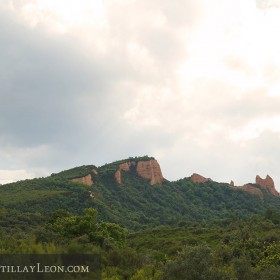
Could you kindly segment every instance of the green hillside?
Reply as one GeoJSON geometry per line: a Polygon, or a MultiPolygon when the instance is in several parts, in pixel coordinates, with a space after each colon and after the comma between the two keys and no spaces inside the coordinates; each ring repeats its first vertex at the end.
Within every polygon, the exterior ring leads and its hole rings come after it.
{"type": "Polygon", "coordinates": [[[263,201],[257,197],[241,190],[231,187],[227,184],[210,181],[205,183],[193,183],[188,177],[174,182],[164,180],[162,185],[151,186],[148,181],[137,175],[135,170],[128,172],[122,172],[122,186],[117,183],[114,176],[119,164],[129,161],[146,161],[154,158],[146,157],[132,158],[119,161],[99,167],[92,165],[78,167],[55,174],[45,178],[21,181],[1,186],[0,191],[0,204],[2,208],[17,210],[23,212],[39,213],[43,215],[53,212],[58,209],[65,209],[73,213],[81,214],[83,209],[92,207],[98,210],[100,220],[117,223],[128,228],[137,229],[153,226],[166,225],[176,225],[181,222],[190,224],[198,222],[248,216],[264,212],[269,206],[280,211],[280,199],[265,192],[265,200],[263,201]],[[72,182],[70,179],[84,176],[90,174],[94,182],[93,186],[87,186],[81,183],[72,182]],[[97,175],[93,170],[97,170],[97,175]]]}
{"type": "Polygon", "coordinates": [[[72,182],[66,179],[48,177],[37,179],[27,180],[1,186],[0,189],[0,202],[1,208],[13,209],[22,212],[29,212],[46,214],[54,211],[57,209],[67,209],[72,212],[81,213],[83,208],[92,206],[92,202],[89,197],[87,187],[81,184],[72,182]]]}
{"type": "Polygon", "coordinates": [[[102,280],[173,280],[243,280],[247,279],[266,280],[279,280],[280,266],[280,198],[272,195],[255,183],[250,185],[262,191],[263,199],[227,184],[210,181],[203,183],[193,183],[190,177],[173,182],[163,180],[162,184],[151,185],[149,180],[141,177],[138,172],[134,163],[128,171],[121,171],[121,184],[116,181],[115,174],[121,164],[128,162],[150,161],[155,159],[146,156],[119,161],[99,167],[92,165],[77,167],[54,174],[48,177],[21,181],[0,186],[0,254],[99,254],[101,258],[102,280]],[[75,178],[80,179],[90,175],[93,185],[70,181],[75,178]]]}

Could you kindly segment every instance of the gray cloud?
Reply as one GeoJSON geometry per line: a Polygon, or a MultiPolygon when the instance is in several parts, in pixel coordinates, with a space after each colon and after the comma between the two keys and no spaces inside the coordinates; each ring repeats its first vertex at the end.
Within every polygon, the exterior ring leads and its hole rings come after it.
{"type": "MultiPolygon", "coordinates": [[[[174,3],[159,1],[106,2],[107,22],[103,28],[87,27],[83,32],[78,28],[69,30],[62,34],[48,31],[46,21],[39,22],[32,28],[22,20],[20,10],[28,1],[22,1],[15,11],[2,12],[0,23],[1,60],[0,71],[0,169],[26,170],[18,174],[29,174],[44,175],[78,165],[90,163],[99,165],[130,156],[147,154],[157,157],[167,178],[176,179],[196,172],[219,181],[235,180],[239,184],[253,181],[256,174],[268,173],[277,176],[277,142],[280,131],[273,129],[270,123],[255,135],[246,136],[246,129],[262,119],[269,123],[270,118],[278,117],[279,97],[267,95],[271,86],[277,85],[278,62],[268,61],[257,70],[233,48],[232,54],[226,51],[215,60],[211,56],[216,52],[200,43],[197,50],[191,47],[196,41],[200,42],[201,23],[207,14],[208,7],[204,1],[178,1],[174,3]],[[235,75],[243,81],[258,81],[255,77],[261,76],[262,83],[243,87],[241,83],[231,79],[235,75]],[[191,66],[180,76],[181,67],[189,62],[191,66]],[[211,66],[202,63],[209,53],[211,66]],[[205,71],[204,67],[209,67],[210,72],[205,71]]],[[[225,42],[221,39],[217,44],[225,42]]]]}
{"type": "Polygon", "coordinates": [[[100,103],[100,95],[106,94],[106,75],[110,76],[94,58],[80,52],[79,46],[70,38],[50,38],[39,30],[30,30],[19,25],[8,18],[2,17],[0,39],[2,48],[1,57],[1,95],[0,111],[2,134],[11,143],[28,146],[48,143],[71,135],[72,131],[79,133],[83,126],[81,120],[84,113],[81,101],[84,96],[92,96],[92,102],[100,103]]]}

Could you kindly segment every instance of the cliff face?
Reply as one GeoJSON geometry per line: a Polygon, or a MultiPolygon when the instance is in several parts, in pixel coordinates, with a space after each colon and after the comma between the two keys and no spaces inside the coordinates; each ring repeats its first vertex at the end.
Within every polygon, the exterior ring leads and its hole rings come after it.
{"type": "MultiPolygon", "coordinates": [[[[114,171],[113,175],[115,180],[119,185],[123,185],[122,177],[124,172],[132,172],[133,174],[137,173],[136,174],[146,180],[149,181],[150,185],[162,184],[164,180],[161,170],[160,166],[155,159],[146,157],[140,158],[131,158],[125,161],[119,161],[123,163],[115,163],[111,166],[109,166],[109,170],[114,171]]],[[[277,191],[273,180],[268,174],[264,180],[258,174],[256,177],[255,184],[246,184],[242,186],[235,186],[232,180],[229,185],[231,187],[240,189],[250,193],[250,194],[258,196],[261,199],[265,199],[264,195],[267,191],[272,195],[280,197],[280,195],[277,191]]],[[[76,182],[82,183],[88,186],[93,186],[96,178],[98,180],[99,169],[91,167],[90,169],[85,170],[89,173],[83,177],[79,177],[72,179],[74,175],[68,177],[71,181],[76,182]]],[[[205,183],[213,180],[193,172],[190,178],[193,183],[205,183]]],[[[100,167],[100,172],[103,172],[102,169],[104,167],[100,167]]],[[[105,170],[108,170],[108,166],[105,166],[105,170]]],[[[85,172],[84,165],[82,171],[85,172]]],[[[87,174],[85,173],[80,173],[81,174],[87,174]]],[[[78,175],[77,171],[73,170],[77,173],[78,175]]]]}
{"type": "Polygon", "coordinates": [[[160,184],[162,184],[163,180],[161,169],[157,161],[155,160],[152,160],[148,161],[142,161],[138,162],[136,168],[137,174],[145,179],[149,180],[151,185],[160,184]]]}
{"type": "Polygon", "coordinates": [[[114,178],[115,176],[115,181],[119,184],[121,185],[122,183],[121,175],[121,171],[119,170],[118,169],[115,173],[114,178]]]}
{"type": "Polygon", "coordinates": [[[88,186],[92,186],[93,184],[93,182],[91,174],[87,174],[89,175],[83,176],[85,177],[75,178],[70,181],[82,183],[88,186]]]}
{"type": "Polygon", "coordinates": [[[263,194],[261,190],[249,184],[245,184],[247,185],[244,185],[240,187],[239,188],[245,191],[250,193],[250,194],[258,196],[259,198],[263,200],[264,198],[263,194]]]}
{"type": "Polygon", "coordinates": [[[115,173],[115,179],[117,183],[121,185],[122,184],[122,180],[121,173],[122,171],[129,172],[131,167],[132,166],[136,166],[136,162],[132,161],[133,162],[127,162],[120,164],[118,169],[115,173]]]}
{"type": "Polygon", "coordinates": [[[262,179],[258,174],[256,177],[256,184],[258,184],[261,188],[266,189],[272,194],[276,196],[279,196],[279,193],[276,191],[273,179],[268,175],[267,175],[265,179],[262,179]]]}
{"type": "Polygon", "coordinates": [[[119,165],[119,170],[122,171],[130,171],[130,167],[133,166],[137,165],[136,164],[133,160],[132,162],[127,162],[119,165]]]}
{"type": "Polygon", "coordinates": [[[207,182],[212,181],[210,178],[206,178],[196,173],[193,173],[191,177],[191,181],[194,183],[203,183],[207,182]]]}
{"type": "Polygon", "coordinates": [[[263,179],[258,175],[257,174],[255,183],[261,187],[261,189],[257,188],[255,185],[251,184],[246,184],[242,186],[236,187],[257,196],[263,200],[264,198],[264,194],[262,190],[260,189],[266,190],[272,194],[272,195],[279,196],[279,193],[276,191],[273,179],[268,175],[267,175],[265,179],[263,179]]]}
{"type": "Polygon", "coordinates": [[[157,161],[155,160],[150,160],[146,161],[141,161],[137,162],[133,161],[120,164],[118,169],[115,173],[115,179],[118,184],[122,184],[121,171],[127,172],[131,171],[132,166],[136,169],[136,173],[141,177],[147,180],[148,180],[151,185],[159,184],[163,184],[162,183],[164,179],[162,175],[161,169],[157,161]]]}

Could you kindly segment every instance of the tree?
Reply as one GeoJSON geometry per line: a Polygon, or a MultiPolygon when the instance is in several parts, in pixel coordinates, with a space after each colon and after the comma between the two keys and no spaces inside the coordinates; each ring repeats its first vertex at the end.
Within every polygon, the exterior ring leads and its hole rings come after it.
{"type": "Polygon", "coordinates": [[[107,247],[117,246],[121,246],[125,244],[127,230],[116,224],[112,223],[103,222],[99,223],[97,221],[97,211],[92,208],[84,209],[85,215],[81,216],[73,215],[68,212],[58,211],[52,215],[51,221],[47,224],[46,229],[59,235],[63,240],[69,240],[83,236],[87,236],[88,241],[96,243],[102,247],[105,243],[107,247]],[[64,217],[63,214],[67,214],[64,217]]]}
{"type": "Polygon", "coordinates": [[[105,245],[105,244],[109,247],[111,247],[115,245],[120,246],[124,245],[124,244],[126,240],[126,236],[127,230],[123,228],[117,224],[104,222],[102,222],[97,224],[95,230],[90,232],[89,237],[90,241],[95,241],[101,246],[105,245]]]}
{"type": "Polygon", "coordinates": [[[76,216],[68,213],[66,216],[61,215],[62,211],[61,212],[57,211],[50,223],[47,224],[47,228],[59,234],[63,238],[71,238],[78,237],[82,235],[89,235],[95,229],[97,217],[97,211],[92,208],[84,209],[85,216],[76,216]]]}
{"type": "Polygon", "coordinates": [[[230,279],[230,276],[220,268],[217,263],[215,263],[212,250],[206,246],[200,245],[193,247],[186,247],[180,252],[178,254],[175,260],[168,263],[164,271],[162,280],[178,280],[182,279],[187,280],[221,280],[230,279]]]}

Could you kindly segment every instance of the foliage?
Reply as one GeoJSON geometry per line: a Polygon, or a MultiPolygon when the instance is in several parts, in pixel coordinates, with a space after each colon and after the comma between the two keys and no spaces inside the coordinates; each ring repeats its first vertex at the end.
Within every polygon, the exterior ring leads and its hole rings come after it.
{"type": "Polygon", "coordinates": [[[264,269],[268,266],[273,266],[275,267],[280,266],[280,241],[277,242],[269,243],[266,247],[262,255],[262,258],[258,265],[259,268],[264,269]]]}
{"type": "Polygon", "coordinates": [[[1,216],[6,218],[10,217],[10,223],[2,223],[0,235],[0,253],[46,253],[50,254],[57,253],[96,253],[101,254],[102,262],[102,279],[163,279],[255,279],[260,280],[279,279],[280,265],[280,225],[274,223],[267,219],[265,214],[246,219],[230,219],[208,224],[203,226],[198,224],[192,225],[185,224],[180,226],[162,226],[130,233],[125,229],[115,224],[98,221],[96,209],[85,209],[83,215],[77,215],[61,209],[51,214],[42,220],[40,215],[20,213],[13,210],[1,210],[1,216]],[[128,238],[125,243],[125,237],[128,233],[128,238]]]}
{"type": "MultiPolygon", "coordinates": [[[[165,180],[161,186],[150,186],[148,181],[140,177],[134,172],[122,172],[122,186],[116,183],[114,175],[119,165],[124,162],[131,161],[149,160],[154,158],[143,156],[114,162],[97,168],[98,176],[92,171],[95,166],[91,165],[78,167],[55,174],[49,177],[23,181],[1,186],[0,191],[0,202],[5,208],[17,210],[23,212],[35,212],[46,215],[59,209],[64,209],[72,213],[81,214],[84,208],[95,208],[98,212],[100,221],[115,223],[127,228],[137,230],[162,225],[168,225],[204,223],[211,221],[232,218],[240,218],[262,213],[272,204],[272,209],[280,211],[280,199],[266,193],[264,202],[257,197],[238,189],[231,188],[226,184],[222,184],[211,181],[206,183],[196,184],[187,178],[172,182],[165,180]],[[69,178],[82,176],[90,173],[94,180],[94,185],[90,187],[79,183],[70,182],[69,178]]],[[[273,215],[274,222],[280,221],[279,217],[273,215]]]]}
{"type": "Polygon", "coordinates": [[[194,184],[187,178],[173,182],[164,181],[162,185],[152,186],[134,172],[122,172],[122,186],[115,182],[114,173],[122,162],[152,159],[146,156],[139,158],[133,158],[97,167],[98,177],[91,170],[96,167],[91,165],[74,168],[48,177],[22,181],[1,186],[0,191],[0,254],[35,253],[45,254],[64,253],[97,253],[101,255],[102,263],[102,279],[130,279],[134,280],[143,279],[163,280],[168,279],[192,279],[273,280],[279,279],[280,271],[280,199],[265,192],[264,201],[241,190],[231,188],[226,184],[211,182],[194,184]],[[94,185],[91,187],[69,181],[69,179],[88,174],[94,175],[94,185]]]}
{"type": "Polygon", "coordinates": [[[56,177],[46,177],[48,178],[43,178],[21,181],[1,186],[0,191],[0,203],[4,208],[17,210],[21,212],[27,212],[40,213],[45,215],[54,211],[62,208],[75,213],[82,213],[82,209],[92,207],[93,203],[89,193],[92,189],[89,187],[79,183],[75,183],[65,179],[56,177]]]}
{"type": "Polygon", "coordinates": [[[165,268],[162,280],[175,280],[179,279],[192,280],[194,279],[199,280],[215,280],[230,279],[230,275],[223,271],[222,267],[214,260],[214,256],[212,251],[208,246],[201,246],[190,247],[186,247],[180,252],[178,254],[175,260],[169,262],[165,268]]]}
{"type": "Polygon", "coordinates": [[[62,171],[58,173],[54,173],[50,176],[55,177],[67,179],[70,179],[82,177],[87,175],[91,173],[93,169],[97,169],[97,167],[93,165],[82,165],[84,166],[77,167],[62,171]]]}
{"type": "Polygon", "coordinates": [[[125,244],[126,238],[126,230],[118,225],[116,224],[105,222],[97,223],[97,212],[94,208],[84,209],[85,215],[81,216],[77,215],[73,215],[67,211],[62,217],[63,210],[59,210],[54,213],[51,217],[50,222],[46,224],[46,230],[47,230],[56,234],[52,235],[56,237],[59,236],[63,240],[69,241],[75,238],[80,238],[86,236],[86,240],[88,240],[88,242],[92,242],[100,246],[104,246],[106,241],[108,246],[121,246],[125,244]]]}

